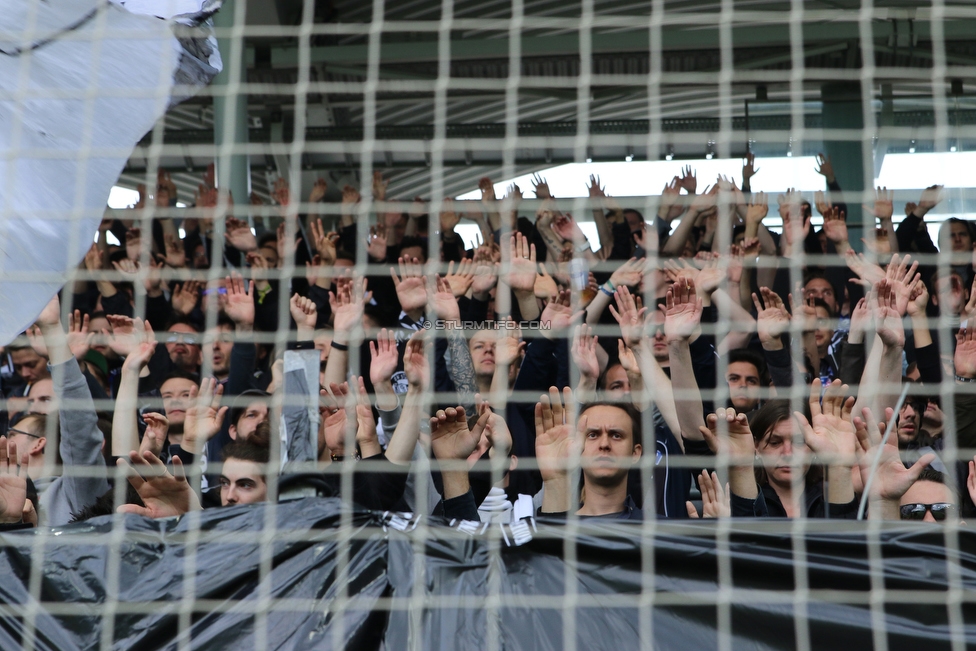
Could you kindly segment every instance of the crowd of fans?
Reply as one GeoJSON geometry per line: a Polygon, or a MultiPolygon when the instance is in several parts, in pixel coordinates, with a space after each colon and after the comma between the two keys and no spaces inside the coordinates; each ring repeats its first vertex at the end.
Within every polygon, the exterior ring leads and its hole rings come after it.
{"type": "MultiPolygon", "coordinates": [[[[0,515],[3,529],[63,524],[120,511],[155,517],[259,502],[294,494],[341,495],[362,508],[439,514],[457,520],[507,521],[527,517],[765,517],[856,518],[864,495],[869,518],[940,521],[974,515],[976,466],[957,461],[956,451],[976,449],[976,227],[954,218],[943,224],[938,248],[930,238],[924,216],[941,201],[941,187],[929,187],[895,227],[891,194],[880,188],[871,206],[878,228],[864,234],[865,255],[852,250],[841,190],[828,158],[818,158],[827,187],[810,201],[791,190],[777,197],[782,228],[770,229],[767,197],[750,191],[753,158],[743,162],[741,185],[722,176],[702,192],[690,166],[663,189],[654,219],[618,205],[592,176],[588,189],[598,238],[590,240],[537,176],[533,220],[521,210],[520,187],[497,199],[490,179],[481,180],[481,202],[413,203],[409,212],[366,213],[372,226],[363,229],[359,190],[346,185],[340,205],[300,214],[284,181],[274,188],[281,216],[254,224],[204,177],[192,208],[176,210],[177,189],[165,172],[124,219],[105,219],[75,281],[54,298],[24,335],[3,350],[0,515]],[[478,224],[482,245],[468,249],[455,229],[463,217],[478,224]],[[810,226],[814,208],[823,218],[822,228],[810,226]]],[[[329,188],[319,179],[302,207],[318,207],[329,188]]],[[[373,201],[386,202],[386,181],[377,173],[370,188],[373,201]]]]}

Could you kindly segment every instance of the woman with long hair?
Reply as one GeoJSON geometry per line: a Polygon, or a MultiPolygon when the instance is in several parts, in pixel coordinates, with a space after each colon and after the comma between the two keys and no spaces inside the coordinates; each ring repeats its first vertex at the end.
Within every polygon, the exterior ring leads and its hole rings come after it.
{"type": "Polygon", "coordinates": [[[856,463],[855,456],[856,437],[851,415],[854,399],[844,397],[847,387],[837,380],[827,387],[821,403],[820,395],[821,383],[817,378],[810,387],[809,410],[793,411],[789,400],[772,400],[755,413],[750,422],[744,414],[737,414],[734,409],[720,409],[707,417],[707,427],[701,429],[714,451],[723,446],[729,457],[729,479],[732,515],[740,517],[778,517],[855,518],[858,502],[854,491],[852,468],[856,463]]]}

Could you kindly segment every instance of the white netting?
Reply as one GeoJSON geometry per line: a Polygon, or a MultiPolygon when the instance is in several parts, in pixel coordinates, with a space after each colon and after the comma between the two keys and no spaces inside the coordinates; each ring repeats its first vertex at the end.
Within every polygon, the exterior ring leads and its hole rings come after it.
{"type": "Polygon", "coordinates": [[[972,217],[974,10],[961,0],[916,7],[897,2],[469,2],[357,3],[342,0],[82,2],[17,0],[0,19],[3,276],[0,280],[7,446],[0,445],[1,647],[39,649],[98,648],[687,648],[967,647],[972,633],[972,540],[964,521],[975,517],[976,341],[967,327],[976,310],[976,231],[972,217]],[[106,199],[139,191],[106,211],[106,199]]]}

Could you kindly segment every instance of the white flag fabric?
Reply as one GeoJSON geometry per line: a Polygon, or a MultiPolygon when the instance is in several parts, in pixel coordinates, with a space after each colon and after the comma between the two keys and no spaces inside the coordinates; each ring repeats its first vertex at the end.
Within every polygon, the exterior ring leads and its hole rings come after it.
{"type": "Polygon", "coordinates": [[[66,280],[68,270],[78,265],[91,245],[109,195],[133,149],[175,99],[183,99],[213,78],[222,67],[214,36],[186,28],[206,24],[221,2],[213,0],[144,0],[108,3],[97,0],[5,0],[0,15],[0,345],[5,345],[27,328],[66,280]]]}

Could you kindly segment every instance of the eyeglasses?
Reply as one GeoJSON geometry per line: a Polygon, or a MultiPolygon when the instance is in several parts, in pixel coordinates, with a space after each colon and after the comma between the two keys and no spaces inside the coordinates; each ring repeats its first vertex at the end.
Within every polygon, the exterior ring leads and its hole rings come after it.
{"type": "Polygon", "coordinates": [[[900,514],[902,520],[912,520],[919,521],[924,519],[926,512],[931,512],[934,519],[939,522],[944,521],[949,515],[955,515],[957,509],[956,505],[948,503],[936,503],[932,504],[914,503],[900,506],[900,514]]]}
{"type": "Polygon", "coordinates": [[[198,345],[200,341],[199,335],[191,333],[169,332],[165,340],[165,343],[183,343],[187,345],[198,345]]]}
{"type": "Polygon", "coordinates": [[[45,437],[37,435],[21,430],[13,428],[8,428],[7,433],[10,434],[21,434],[33,438],[40,439],[45,437]]]}

